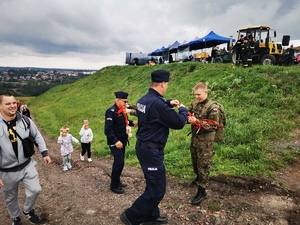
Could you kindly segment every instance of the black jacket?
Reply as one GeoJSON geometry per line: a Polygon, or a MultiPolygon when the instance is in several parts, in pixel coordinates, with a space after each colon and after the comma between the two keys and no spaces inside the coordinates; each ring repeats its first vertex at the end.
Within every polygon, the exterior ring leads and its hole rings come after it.
{"type": "Polygon", "coordinates": [[[138,125],[137,138],[139,141],[148,142],[146,141],[153,142],[159,144],[165,145],[169,134],[169,128],[174,129],[182,129],[186,123],[188,114],[188,110],[184,107],[180,107],[178,113],[173,109],[171,108],[170,101],[165,100],[159,93],[152,88],[150,88],[148,93],[140,99],[138,101],[136,106],[137,106],[138,125]]]}
{"type": "MultiPolygon", "coordinates": [[[[128,135],[126,132],[126,121],[123,114],[121,112],[118,116],[118,108],[116,104],[112,106],[106,111],[105,116],[105,127],[104,132],[107,138],[107,144],[110,145],[114,145],[117,141],[121,141],[124,145],[127,143],[128,139],[128,135]]],[[[129,126],[133,126],[133,121],[129,120],[129,126]]]]}

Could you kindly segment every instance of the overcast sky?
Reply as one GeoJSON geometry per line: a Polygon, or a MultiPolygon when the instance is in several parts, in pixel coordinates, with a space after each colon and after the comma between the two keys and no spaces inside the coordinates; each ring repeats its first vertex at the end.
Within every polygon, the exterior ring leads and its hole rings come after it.
{"type": "Polygon", "coordinates": [[[203,37],[212,30],[219,35],[228,37],[232,35],[236,39],[236,29],[254,25],[266,25],[277,30],[276,41],[280,42],[283,35],[291,35],[292,40],[300,39],[300,0],[163,0],[0,0],[0,66],[17,66],[86,69],[93,69],[97,70],[108,65],[124,65],[125,59],[125,52],[138,52],[149,53],[163,46],[167,47],[177,40],[181,43],[185,40],[190,41],[197,37],[203,37]]]}

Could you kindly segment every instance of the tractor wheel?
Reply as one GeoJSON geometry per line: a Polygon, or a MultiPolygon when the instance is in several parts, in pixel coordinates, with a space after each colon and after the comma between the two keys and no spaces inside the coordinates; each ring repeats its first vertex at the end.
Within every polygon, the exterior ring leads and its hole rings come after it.
{"type": "Polygon", "coordinates": [[[274,65],[276,64],[276,60],[275,56],[268,54],[264,56],[263,56],[261,60],[261,64],[264,65],[274,65]]]}
{"type": "Polygon", "coordinates": [[[215,58],[214,63],[222,63],[223,61],[224,60],[220,57],[216,57],[218,58],[215,58]]]}
{"type": "Polygon", "coordinates": [[[231,60],[233,64],[236,64],[236,50],[234,49],[231,54],[231,60]]]}

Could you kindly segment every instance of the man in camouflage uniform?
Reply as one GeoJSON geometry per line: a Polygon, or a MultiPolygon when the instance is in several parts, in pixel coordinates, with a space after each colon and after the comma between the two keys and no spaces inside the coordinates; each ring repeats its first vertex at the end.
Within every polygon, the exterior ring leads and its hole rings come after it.
{"type": "Polygon", "coordinates": [[[195,85],[194,90],[194,95],[197,101],[193,102],[189,110],[189,114],[188,121],[191,125],[192,133],[190,149],[194,172],[195,172],[197,176],[192,182],[194,184],[198,186],[198,191],[192,202],[193,205],[198,205],[206,198],[207,194],[205,190],[208,186],[208,181],[209,177],[210,167],[212,163],[212,159],[214,154],[214,141],[215,137],[216,129],[214,129],[217,123],[216,121],[219,121],[219,107],[208,98],[208,89],[206,84],[201,82],[195,85]]]}

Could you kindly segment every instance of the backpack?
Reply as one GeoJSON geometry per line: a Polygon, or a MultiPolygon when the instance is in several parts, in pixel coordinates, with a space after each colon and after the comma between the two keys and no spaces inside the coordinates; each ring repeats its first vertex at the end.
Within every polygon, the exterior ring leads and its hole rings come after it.
{"type": "MultiPolygon", "coordinates": [[[[22,121],[26,121],[25,122],[27,125],[27,129],[30,129],[30,121],[28,116],[24,115],[22,115],[22,121]]],[[[33,143],[37,148],[38,146],[38,145],[30,135],[29,138],[33,143]]],[[[26,126],[25,129],[26,131],[26,126]]]]}
{"type": "MultiPolygon", "coordinates": [[[[24,120],[27,125],[27,128],[30,129],[30,123],[29,119],[26,115],[22,115],[23,122],[24,120]]],[[[26,131],[26,126],[25,129],[26,131]]]]}
{"type": "Polygon", "coordinates": [[[214,104],[217,105],[217,106],[219,110],[219,121],[217,121],[219,124],[219,128],[216,130],[215,139],[214,141],[217,142],[221,142],[224,140],[225,134],[226,119],[226,115],[224,110],[224,106],[221,104],[217,102],[209,100],[205,105],[202,110],[202,115],[206,115],[207,114],[207,110],[210,106],[214,104]]]}

